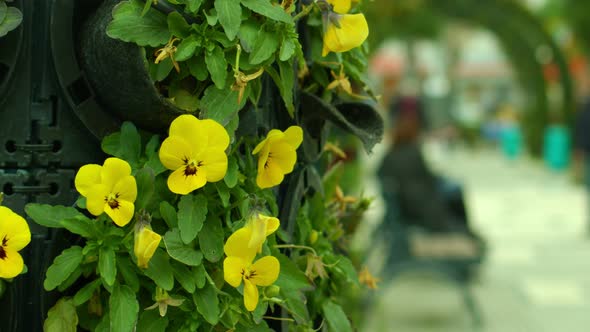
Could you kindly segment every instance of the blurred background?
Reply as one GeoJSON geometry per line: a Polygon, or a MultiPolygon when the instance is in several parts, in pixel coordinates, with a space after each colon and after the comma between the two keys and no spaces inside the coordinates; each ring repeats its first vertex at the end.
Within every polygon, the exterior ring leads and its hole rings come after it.
{"type": "Polygon", "coordinates": [[[521,332],[588,331],[590,327],[590,73],[590,0],[376,0],[363,3],[369,24],[372,53],[369,78],[387,124],[387,139],[369,155],[359,154],[358,163],[364,175],[361,182],[342,184],[344,193],[373,198],[373,204],[357,231],[353,248],[368,255],[362,281],[373,288],[360,313],[361,331],[464,331],[521,332]]]}

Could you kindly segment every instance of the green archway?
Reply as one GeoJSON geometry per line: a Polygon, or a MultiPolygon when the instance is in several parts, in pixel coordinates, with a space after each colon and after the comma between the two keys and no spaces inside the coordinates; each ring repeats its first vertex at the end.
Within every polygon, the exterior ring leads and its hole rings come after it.
{"type": "Polygon", "coordinates": [[[456,19],[480,25],[495,34],[515,68],[520,83],[528,97],[524,120],[525,132],[531,151],[535,154],[540,154],[542,147],[543,130],[549,121],[550,106],[548,95],[548,88],[544,76],[544,66],[536,60],[536,52],[541,47],[550,49],[552,56],[551,62],[558,68],[562,99],[562,104],[555,111],[559,112],[566,123],[572,122],[575,103],[572,85],[565,57],[540,20],[535,17],[519,4],[511,0],[457,0],[451,1],[429,0],[402,0],[394,2],[386,0],[378,0],[368,7],[370,19],[376,26],[373,42],[378,42],[389,36],[399,34],[401,38],[426,37],[435,37],[443,19],[456,19]]]}

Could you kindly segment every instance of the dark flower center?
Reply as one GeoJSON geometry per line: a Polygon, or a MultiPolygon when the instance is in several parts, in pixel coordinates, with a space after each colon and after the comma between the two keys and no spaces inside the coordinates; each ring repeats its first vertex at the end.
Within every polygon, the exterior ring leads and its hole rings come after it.
{"type": "Polygon", "coordinates": [[[198,162],[193,159],[189,159],[186,155],[183,159],[184,164],[186,165],[184,171],[185,178],[186,177],[191,176],[197,174],[198,168],[202,166],[202,161],[198,161],[198,162]]]}
{"type": "Polygon", "coordinates": [[[242,269],[242,274],[244,279],[249,280],[251,278],[255,277],[257,274],[255,270],[242,269]]]}
{"type": "Polygon", "coordinates": [[[5,247],[8,240],[5,235],[2,241],[2,245],[0,247],[0,259],[4,259],[3,260],[7,257],[6,252],[4,248],[5,247]]]}
{"type": "Polygon", "coordinates": [[[120,195],[119,193],[113,194],[112,193],[107,196],[105,196],[105,201],[109,206],[111,209],[115,209],[119,208],[120,204],[118,201],[118,199],[120,195]]]}

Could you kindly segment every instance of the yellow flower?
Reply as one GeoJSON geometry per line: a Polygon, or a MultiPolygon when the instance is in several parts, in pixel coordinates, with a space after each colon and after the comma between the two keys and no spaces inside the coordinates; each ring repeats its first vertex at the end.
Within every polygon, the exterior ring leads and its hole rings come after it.
{"type": "Polygon", "coordinates": [[[228,161],[225,151],[229,144],[229,135],[223,126],[211,119],[200,120],[192,115],[185,114],[178,117],[171,124],[168,137],[163,142],[159,152],[160,160],[165,167],[173,171],[168,178],[168,187],[172,192],[184,195],[204,186],[208,182],[215,182],[221,180],[226,175],[228,161]]]}
{"type": "Polygon", "coordinates": [[[252,154],[259,154],[258,165],[258,174],[256,180],[257,185],[261,188],[267,188],[275,186],[281,183],[284,179],[284,175],[292,172],[297,158],[296,150],[302,142],[303,138],[303,132],[301,127],[297,126],[291,126],[284,132],[274,129],[268,133],[266,138],[255,147],[252,154]]]}
{"type": "Polygon", "coordinates": [[[270,286],[276,281],[280,272],[280,263],[274,256],[265,256],[252,263],[258,249],[249,247],[249,242],[252,236],[252,231],[250,227],[243,227],[231,235],[225,243],[224,250],[227,256],[224,261],[224,278],[227,283],[236,288],[244,281],[244,303],[247,310],[254,311],[257,305],[259,298],[259,294],[257,286],[270,286]]]}
{"type": "Polygon", "coordinates": [[[345,14],[350,10],[351,6],[351,0],[327,0],[327,2],[333,6],[333,11],[337,13],[344,14],[345,14]]]}
{"type": "Polygon", "coordinates": [[[267,216],[262,214],[256,213],[249,221],[246,226],[248,228],[251,230],[251,234],[250,238],[248,242],[248,248],[257,248],[257,253],[261,253],[263,244],[266,239],[266,237],[273,233],[279,228],[280,222],[278,218],[267,216]]]}
{"type": "Polygon", "coordinates": [[[24,266],[23,257],[17,252],[28,245],[31,239],[31,234],[27,222],[21,217],[8,208],[0,206],[0,278],[14,278],[23,271],[24,266]]]}
{"type": "Polygon", "coordinates": [[[326,56],[331,52],[345,52],[362,45],[368,36],[369,31],[367,22],[363,14],[345,14],[329,13],[324,35],[323,44],[322,56],[326,56]]]}
{"type": "Polygon", "coordinates": [[[137,263],[138,267],[146,269],[150,260],[154,254],[161,240],[161,236],[152,231],[149,227],[145,226],[139,229],[135,234],[134,249],[134,253],[137,259],[137,263]]]}
{"type": "Polygon", "coordinates": [[[87,198],[86,206],[89,212],[95,216],[99,216],[104,212],[119,226],[124,226],[132,219],[134,212],[134,205],[137,195],[137,187],[135,178],[131,174],[131,167],[126,161],[116,158],[108,158],[102,166],[95,164],[89,164],[81,167],[76,176],[75,181],[75,187],[81,195],[87,198]]]}

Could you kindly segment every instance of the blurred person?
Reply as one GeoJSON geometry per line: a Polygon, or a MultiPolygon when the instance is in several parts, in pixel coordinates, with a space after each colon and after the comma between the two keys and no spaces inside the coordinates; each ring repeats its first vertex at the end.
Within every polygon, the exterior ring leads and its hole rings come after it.
{"type": "Polygon", "coordinates": [[[393,128],[391,132],[391,145],[386,153],[378,172],[381,179],[383,193],[389,209],[394,204],[391,200],[395,200],[404,223],[421,226],[430,231],[451,231],[470,232],[467,223],[467,219],[461,187],[434,174],[427,165],[421,150],[420,137],[427,124],[422,104],[416,95],[409,94],[403,94],[391,105],[391,113],[393,128]]]}
{"type": "Polygon", "coordinates": [[[557,114],[551,114],[551,123],[546,127],[544,135],[543,146],[543,155],[545,163],[550,169],[558,171],[566,169],[569,165],[570,159],[570,150],[571,146],[570,141],[570,133],[568,128],[563,123],[560,116],[557,114]]]}
{"type": "Polygon", "coordinates": [[[590,227],[590,98],[587,98],[582,104],[579,109],[575,120],[573,145],[574,155],[574,175],[577,181],[584,184],[588,193],[588,218],[587,222],[590,227]]]}
{"type": "Polygon", "coordinates": [[[498,121],[500,125],[499,130],[500,143],[502,151],[505,157],[511,160],[515,159],[521,155],[523,145],[521,129],[518,120],[518,116],[514,108],[509,104],[504,104],[498,111],[498,121]]]}
{"type": "Polygon", "coordinates": [[[484,108],[482,104],[480,89],[477,85],[472,84],[466,89],[466,93],[464,97],[460,98],[453,111],[453,115],[461,132],[462,137],[470,148],[475,148],[478,142],[481,127],[484,115],[484,108]]]}

